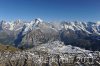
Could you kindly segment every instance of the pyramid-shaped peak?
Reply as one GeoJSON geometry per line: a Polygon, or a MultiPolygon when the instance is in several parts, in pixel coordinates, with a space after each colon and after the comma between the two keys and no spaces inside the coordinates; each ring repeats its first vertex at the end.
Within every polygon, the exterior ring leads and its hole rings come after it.
{"type": "Polygon", "coordinates": [[[43,20],[39,18],[37,18],[36,17],[35,22],[43,22],[43,20]]]}

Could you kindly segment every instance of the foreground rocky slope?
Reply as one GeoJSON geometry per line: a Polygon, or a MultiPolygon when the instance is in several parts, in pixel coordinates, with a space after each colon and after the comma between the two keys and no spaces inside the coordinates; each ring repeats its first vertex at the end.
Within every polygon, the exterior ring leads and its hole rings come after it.
{"type": "Polygon", "coordinates": [[[48,44],[42,44],[40,47],[40,45],[31,49],[21,51],[9,52],[10,51],[6,52],[0,52],[0,66],[93,66],[91,65],[95,66],[99,66],[100,64],[100,52],[96,52],[96,51],[94,52],[87,50],[82,49],[78,47],[74,47],[70,45],[66,46],[65,46],[63,42],[57,41],[53,41],[55,42],[46,43],[48,44]]]}

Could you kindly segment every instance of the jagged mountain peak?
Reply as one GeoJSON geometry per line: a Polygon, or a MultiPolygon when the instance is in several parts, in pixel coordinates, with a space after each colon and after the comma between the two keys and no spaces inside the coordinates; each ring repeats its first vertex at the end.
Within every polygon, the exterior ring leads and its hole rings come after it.
{"type": "Polygon", "coordinates": [[[43,20],[39,18],[37,18],[36,17],[35,22],[43,22],[43,20]]]}

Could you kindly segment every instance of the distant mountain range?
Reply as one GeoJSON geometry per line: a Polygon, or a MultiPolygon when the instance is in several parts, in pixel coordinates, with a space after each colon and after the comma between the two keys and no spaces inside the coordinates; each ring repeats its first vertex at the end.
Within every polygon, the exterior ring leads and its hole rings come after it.
{"type": "Polygon", "coordinates": [[[69,22],[65,21],[59,22],[46,22],[42,20],[39,18],[35,19],[34,20],[29,22],[25,21],[18,20],[13,22],[9,22],[3,21],[0,22],[0,43],[4,44],[8,44],[13,45],[17,47],[29,48],[32,47],[46,43],[54,41],[60,41],[64,42],[65,45],[71,45],[76,46],[90,50],[100,50],[100,22],[77,22],[79,21],[69,22]]]}

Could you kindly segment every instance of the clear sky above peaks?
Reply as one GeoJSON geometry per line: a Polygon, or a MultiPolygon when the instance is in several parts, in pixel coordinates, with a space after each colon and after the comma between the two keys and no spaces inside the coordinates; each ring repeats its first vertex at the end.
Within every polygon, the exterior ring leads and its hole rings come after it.
{"type": "Polygon", "coordinates": [[[81,21],[99,21],[100,19],[100,0],[0,0],[0,20],[15,20],[19,19],[24,20],[31,20],[35,18],[40,18],[46,21],[54,21],[52,20],[56,21],[59,20],[57,21],[61,20],[74,21],[76,20],[81,21]]]}

